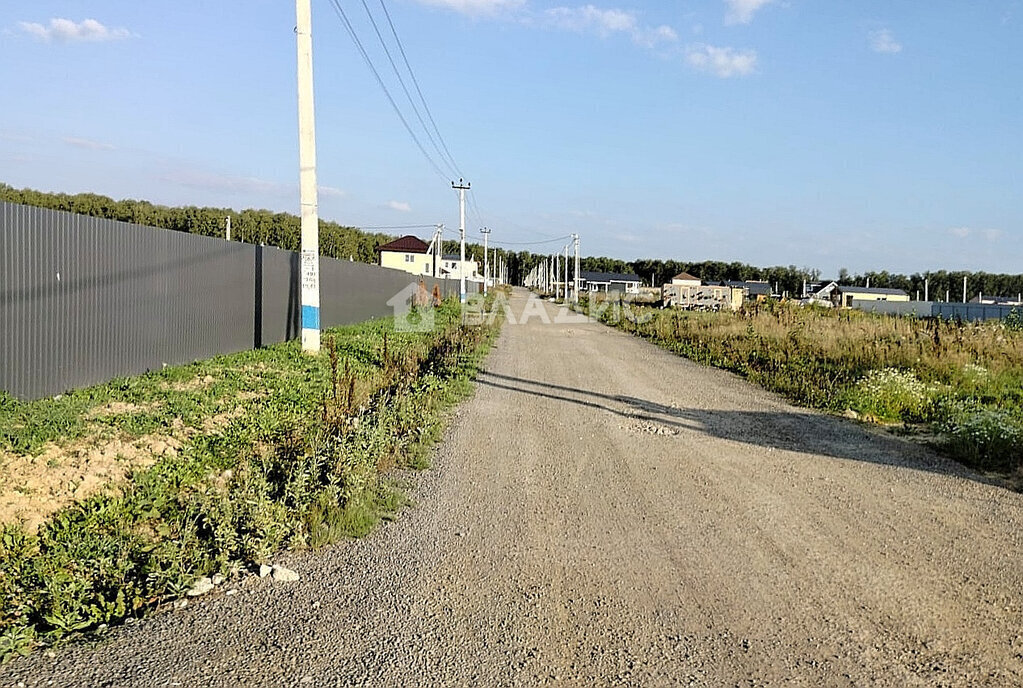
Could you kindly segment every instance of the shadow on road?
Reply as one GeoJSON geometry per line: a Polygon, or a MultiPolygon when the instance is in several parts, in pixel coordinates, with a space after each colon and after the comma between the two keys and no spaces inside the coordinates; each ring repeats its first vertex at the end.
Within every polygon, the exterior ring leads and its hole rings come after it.
{"type": "Polygon", "coordinates": [[[953,461],[917,445],[861,427],[853,421],[808,411],[783,412],[769,411],[740,411],[674,407],[624,395],[615,395],[482,371],[476,381],[482,385],[607,412],[630,420],[649,423],[681,432],[700,432],[716,438],[779,450],[823,455],[831,457],[920,470],[947,475],[954,475],[990,484],[995,483],[953,461]]]}

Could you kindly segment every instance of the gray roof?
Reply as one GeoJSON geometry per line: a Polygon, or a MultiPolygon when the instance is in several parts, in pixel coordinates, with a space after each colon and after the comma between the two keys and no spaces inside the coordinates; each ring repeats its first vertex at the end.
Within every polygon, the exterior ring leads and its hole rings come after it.
{"type": "Polygon", "coordinates": [[[751,295],[771,295],[772,291],[770,283],[758,281],[726,281],[719,283],[723,286],[728,286],[734,288],[740,288],[744,289],[751,295]]]}
{"type": "Polygon", "coordinates": [[[580,274],[581,279],[591,282],[603,283],[604,282],[641,282],[640,277],[634,274],[607,273],[587,271],[581,271],[580,274]]]}

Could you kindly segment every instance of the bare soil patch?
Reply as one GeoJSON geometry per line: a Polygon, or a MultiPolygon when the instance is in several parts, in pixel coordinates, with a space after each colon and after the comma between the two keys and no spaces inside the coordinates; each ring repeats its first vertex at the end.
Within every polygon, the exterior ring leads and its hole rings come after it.
{"type": "Polygon", "coordinates": [[[48,516],[66,506],[116,486],[130,471],[151,465],[163,456],[176,454],[182,446],[180,438],[167,435],[150,435],[139,438],[96,434],[64,445],[49,443],[36,455],[18,455],[5,452],[0,454],[0,523],[22,521],[29,532],[35,532],[48,516]]]}

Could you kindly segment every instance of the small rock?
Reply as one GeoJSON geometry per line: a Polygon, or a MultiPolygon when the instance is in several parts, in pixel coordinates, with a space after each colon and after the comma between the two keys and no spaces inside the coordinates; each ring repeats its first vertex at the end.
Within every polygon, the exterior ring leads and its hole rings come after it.
{"type": "Polygon", "coordinates": [[[217,586],[223,584],[226,578],[222,575],[218,574],[212,577],[211,581],[214,586],[217,586]]]}
{"type": "Polygon", "coordinates": [[[173,608],[177,609],[181,609],[187,607],[189,601],[185,599],[179,599],[174,601],[173,608]]]}
{"type": "Polygon", "coordinates": [[[236,589],[230,589],[225,592],[226,597],[227,596],[231,596],[237,594],[239,591],[236,589]]]}
{"type": "Polygon", "coordinates": [[[187,596],[192,597],[200,596],[208,593],[214,588],[214,584],[211,579],[207,577],[204,577],[197,580],[187,592],[187,596]]]}
{"type": "Polygon", "coordinates": [[[294,582],[300,580],[300,576],[297,572],[282,566],[276,565],[272,567],[272,576],[275,581],[282,582],[294,582]]]}
{"type": "Polygon", "coordinates": [[[258,574],[260,578],[264,578],[272,573],[273,569],[272,567],[268,565],[264,564],[260,565],[258,574]]]}

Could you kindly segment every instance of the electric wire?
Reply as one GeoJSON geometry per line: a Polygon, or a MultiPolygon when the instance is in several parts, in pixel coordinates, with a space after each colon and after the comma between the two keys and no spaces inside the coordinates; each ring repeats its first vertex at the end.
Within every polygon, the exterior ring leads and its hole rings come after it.
{"type": "MultiPolygon", "coordinates": [[[[548,239],[531,241],[519,242],[497,241],[492,239],[488,240],[491,245],[495,245],[499,247],[504,246],[522,246],[548,244],[562,241],[566,239],[571,239],[573,235],[564,235],[548,239]]],[[[456,237],[460,236],[460,231],[445,227],[443,231],[456,237]]]]}
{"type": "Polygon", "coordinates": [[[402,113],[364,47],[348,17],[341,6],[339,0],[330,0],[330,3],[356,46],[366,64],[372,72],[376,80],[398,117],[418,148],[440,178],[447,181],[447,177],[436,162],[423,145],[402,113]]]}
{"type": "Polygon", "coordinates": [[[420,224],[398,225],[386,225],[366,226],[362,226],[359,228],[366,230],[404,229],[436,228],[437,223],[433,223],[431,224],[420,224]]]}
{"type": "Polygon", "coordinates": [[[414,87],[420,98],[427,116],[441,145],[446,153],[448,159],[460,178],[465,178],[455,161],[438,127],[421,89],[417,79],[408,59],[401,40],[398,35],[384,0],[380,0],[380,3],[406,66],[412,79],[414,87]]]}
{"type": "MultiPolygon", "coordinates": [[[[423,118],[412,96],[384,38],[366,0],[360,0],[370,22],[384,52],[415,116],[433,147],[443,163],[449,167],[451,172],[458,175],[458,170],[445,158],[444,154],[423,118]]],[[[394,35],[397,40],[396,31],[394,35]]]]}

